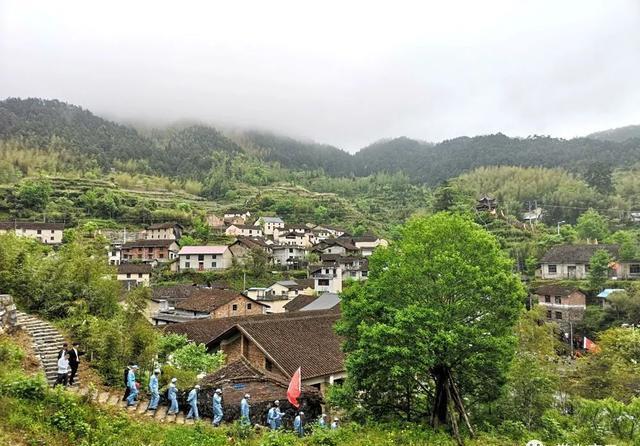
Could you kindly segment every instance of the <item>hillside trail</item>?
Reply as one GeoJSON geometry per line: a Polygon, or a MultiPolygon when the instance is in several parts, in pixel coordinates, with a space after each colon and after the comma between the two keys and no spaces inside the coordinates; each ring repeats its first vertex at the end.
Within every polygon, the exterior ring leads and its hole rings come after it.
{"type": "MultiPolygon", "coordinates": [[[[86,375],[86,362],[81,360],[79,373],[76,379],[76,385],[67,387],[66,390],[84,397],[93,402],[106,407],[119,408],[131,416],[143,420],[152,420],[156,422],[183,424],[194,424],[194,419],[186,419],[185,412],[181,411],[174,415],[167,415],[168,407],[159,405],[156,411],[147,411],[148,401],[143,398],[143,392],[140,393],[140,399],[130,406],[122,399],[123,391],[117,389],[99,388],[91,383],[81,383],[80,379],[86,375]]],[[[47,382],[50,386],[54,386],[57,376],[57,356],[65,339],[62,333],[50,323],[31,315],[18,311],[18,325],[30,336],[34,352],[39,362],[40,367],[44,372],[47,382]]],[[[211,418],[202,417],[201,422],[208,423],[212,422],[211,418]]]]}

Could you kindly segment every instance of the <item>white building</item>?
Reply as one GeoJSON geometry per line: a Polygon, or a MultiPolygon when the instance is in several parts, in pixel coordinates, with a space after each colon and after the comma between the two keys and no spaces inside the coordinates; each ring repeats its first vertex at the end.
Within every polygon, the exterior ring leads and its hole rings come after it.
{"type": "Polygon", "coordinates": [[[261,217],[255,221],[254,225],[258,226],[262,226],[264,235],[273,235],[275,228],[282,229],[285,227],[285,223],[281,218],[277,217],[261,217]]]}
{"type": "Polygon", "coordinates": [[[306,248],[299,246],[281,246],[283,245],[276,246],[272,246],[273,260],[274,264],[279,265],[287,266],[291,266],[304,261],[308,252],[306,248]]]}
{"type": "Polygon", "coordinates": [[[227,245],[218,245],[216,246],[188,246],[184,247],[178,252],[179,264],[179,271],[191,270],[200,271],[212,271],[225,269],[230,267],[232,263],[232,255],[227,245]]]}
{"type": "Polygon", "coordinates": [[[22,236],[35,239],[45,244],[57,245],[62,243],[64,226],[63,224],[55,223],[22,222],[16,221],[6,221],[4,222],[0,222],[0,234],[12,232],[17,236],[22,236]]]}
{"type": "Polygon", "coordinates": [[[138,286],[150,286],[152,267],[150,264],[138,263],[125,263],[119,265],[117,271],[117,280],[123,283],[126,289],[129,290],[138,286]]]}
{"type": "Polygon", "coordinates": [[[338,266],[333,266],[317,265],[309,268],[309,278],[314,279],[314,288],[316,293],[323,293],[327,292],[332,293],[338,293],[342,292],[342,269],[338,266]]]}
{"type": "Polygon", "coordinates": [[[231,224],[225,231],[226,235],[234,236],[255,237],[263,237],[263,231],[261,226],[246,225],[238,224],[231,224]]]}

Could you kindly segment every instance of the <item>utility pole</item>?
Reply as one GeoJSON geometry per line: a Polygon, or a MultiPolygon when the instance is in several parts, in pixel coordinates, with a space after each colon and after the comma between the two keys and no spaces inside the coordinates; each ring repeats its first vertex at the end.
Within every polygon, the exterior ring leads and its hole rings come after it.
{"type": "Polygon", "coordinates": [[[557,223],[557,235],[560,235],[560,225],[565,223],[565,221],[560,221],[558,222],[557,223]]]}

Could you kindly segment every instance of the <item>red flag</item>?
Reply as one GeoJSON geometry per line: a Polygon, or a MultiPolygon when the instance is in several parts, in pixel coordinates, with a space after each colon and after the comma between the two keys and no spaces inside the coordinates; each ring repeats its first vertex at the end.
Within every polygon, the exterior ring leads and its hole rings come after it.
{"type": "Polygon", "coordinates": [[[298,400],[301,394],[301,368],[298,368],[296,372],[292,376],[287,392],[287,396],[288,400],[291,404],[297,408],[301,407],[298,400]]]}
{"type": "Polygon", "coordinates": [[[583,348],[588,351],[594,351],[594,352],[599,350],[599,347],[592,341],[586,337],[584,337],[583,344],[583,348]]]}

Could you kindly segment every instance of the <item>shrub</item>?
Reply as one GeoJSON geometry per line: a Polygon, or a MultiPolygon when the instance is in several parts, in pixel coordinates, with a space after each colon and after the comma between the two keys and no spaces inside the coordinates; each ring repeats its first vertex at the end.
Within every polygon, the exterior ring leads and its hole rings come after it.
{"type": "Polygon", "coordinates": [[[0,395],[31,400],[38,400],[44,397],[45,392],[47,385],[42,375],[36,375],[31,377],[27,377],[23,375],[11,375],[3,377],[0,383],[0,395]]]}
{"type": "Polygon", "coordinates": [[[260,446],[294,446],[296,442],[297,437],[293,433],[284,431],[275,431],[271,430],[264,434],[260,446]]]}

